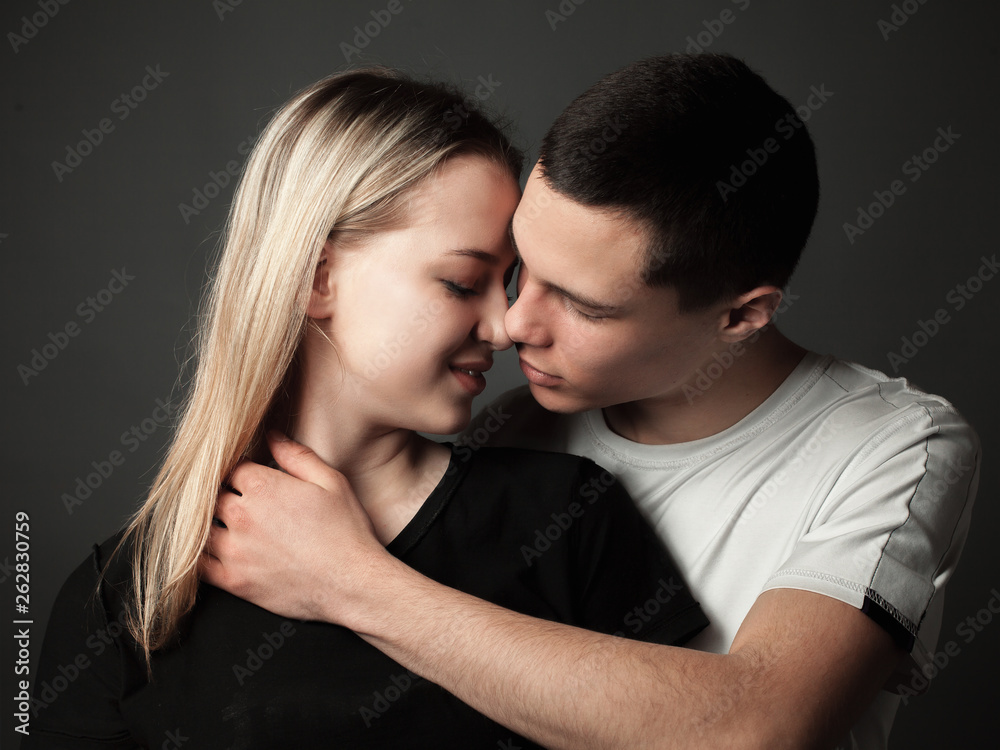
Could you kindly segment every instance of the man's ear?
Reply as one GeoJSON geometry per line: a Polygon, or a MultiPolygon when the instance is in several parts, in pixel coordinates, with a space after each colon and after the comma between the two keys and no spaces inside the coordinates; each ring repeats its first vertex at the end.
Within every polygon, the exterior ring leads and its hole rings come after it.
{"type": "Polygon", "coordinates": [[[312,290],[307,308],[307,316],[316,319],[327,319],[332,316],[333,288],[330,277],[331,261],[333,246],[333,241],[328,239],[324,245],[320,258],[316,266],[312,290]]]}
{"type": "Polygon", "coordinates": [[[740,295],[732,301],[720,332],[720,338],[728,342],[736,342],[744,339],[768,324],[780,305],[783,294],[781,288],[771,285],[762,285],[740,295]]]}

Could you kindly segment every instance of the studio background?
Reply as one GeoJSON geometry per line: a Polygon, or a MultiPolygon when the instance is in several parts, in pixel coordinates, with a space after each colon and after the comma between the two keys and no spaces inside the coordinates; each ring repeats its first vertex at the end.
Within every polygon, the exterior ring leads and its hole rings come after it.
{"type": "MultiPolygon", "coordinates": [[[[699,48],[741,55],[795,105],[808,107],[808,125],[817,145],[822,188],[819,216],[778,326],[800,344],[901,376],[951,400],[979,431],[985,457],[972,528],[956,578],[948,588],[939,650],[952,640],[958,651],[941,670],[928,694],[901,707],[890,743],[893,748],[967,747],[993,737],[1000,627],[989,608],[1000,611],[1000,573],[993,538],[997,525],[998,410],[993,388],[1000,279],[991,277],[997,246],[992,220],[997,207],[997,6],[989,2],[783,2],[712,0],[682,3],[545,0],[538,2],[305,1],[73,2],[13,0],[0,9],[3,167],[0,245],[4,267],[4,491],[0,554],[4,746],[20,744],[12,728],[14,600],[15,512],[30,514],[32,667],[36,666],[51,603],[66,575],[134,509],[154,476],[170,428],[161,405],[179,400],[178,369],[187,355],[192,320],[245,152],[274,109],[305,84],[353,64],[380,63],[459,84],[512,122],[532,164],[543,131],[568,102],[599,77],[641,56],[699,48]],[[115,450],[123,459],[92,488],[85,483],[115,450]],[[906,188],[886,209],[869,208],[896,181],[906,188]],[[923,169],[911,162],[938,140],[923,169]],[[874,219],[859,224],[859,206],[874,219]]],[[[479,406],[523,380],[511,351],[500,356],[479,406]]]]}

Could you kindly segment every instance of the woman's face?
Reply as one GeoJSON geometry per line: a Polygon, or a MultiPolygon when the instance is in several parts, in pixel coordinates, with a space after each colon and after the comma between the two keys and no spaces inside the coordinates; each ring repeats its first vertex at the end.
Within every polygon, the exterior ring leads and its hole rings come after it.
{"type": "Polygon", "coordinates": [[[509,224],[521,194],[517,183],[506,171],[478,155],[461,155],[450,158],[410,193],[402,227],[383,231],[344,249],[330,243],[327,309],[310,308],[310,314],[320,318],[336,348],[331,377],[343,379],[337,392],[338,409],[350,409],[377,427],[405,428],[440,434],[456,432],[469,423],[472,399],[486,387],[483,373],[491,366],[493,352],[511,347],[502,322],[508,306],[506,287],[514,270],[515,258],[509,239],[509,224]]]}

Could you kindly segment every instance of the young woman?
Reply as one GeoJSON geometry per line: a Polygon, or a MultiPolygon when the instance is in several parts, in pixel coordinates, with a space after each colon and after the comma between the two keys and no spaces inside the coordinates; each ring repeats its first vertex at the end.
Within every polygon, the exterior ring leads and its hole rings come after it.
{"type": "Polygon", "coordinates": [[[454,92],[379,69],[333,75],[299,93],[273,118],[251,155],[234,201],[200,333],[197,367],[171,448],[145,502],[125,531],[108,539],[68,578],[54,608],[34,689],[34,719],[25,748],[496,747],[498,742],[531,745],[405,669],[347,630],[323,623],[285,620],[198,580],[197,563],[209,537],[218,489],[241,458],[268,459],[265,433],[273,427],[286,432],[348,477],[387,548],[417,569],[450,585],[529,614],[632,637],[676,644],[703,627],[705,620],[689,595],[673,593],[673,572],[661,547],[620,488],[591,462],[573,457],[509,450],[461,450],[420,437],[417,432],[452,433],[467,425],[494,353],[512,345],[502,326],[515,259],[507,229],[519,197],[520,156],[497,128],[454,92]]]}

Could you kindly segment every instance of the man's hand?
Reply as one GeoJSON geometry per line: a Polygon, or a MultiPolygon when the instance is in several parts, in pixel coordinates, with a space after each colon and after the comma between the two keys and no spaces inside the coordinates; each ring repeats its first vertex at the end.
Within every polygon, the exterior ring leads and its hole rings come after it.
{"type": "Polygon", "coordinates": [[[379,562],[392,559],[375,537],[372,524],[344,475],[326,465],[313,451],[276,433],[267,434],[272,456],[288,474],[248,461],[240,462],[228,481],[234,491],[222,491],[218,497],[215,515],[225,526],[213,525],[207,549],[203,552],[198,570],[204,581],[284,617],[333,622],[347,625],[347,606],[354,592],[363,589],[371,578],[378,575],[379,562]]]}

